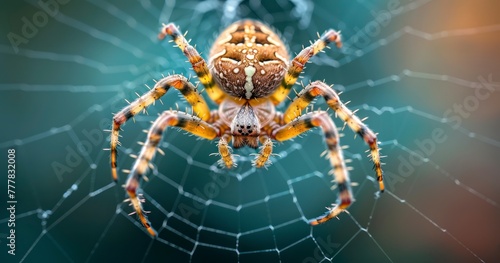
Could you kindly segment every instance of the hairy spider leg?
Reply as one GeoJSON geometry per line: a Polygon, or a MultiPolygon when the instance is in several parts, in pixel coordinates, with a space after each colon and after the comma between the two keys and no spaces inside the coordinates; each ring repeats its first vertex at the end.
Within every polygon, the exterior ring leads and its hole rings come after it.
{"type": "Polygon", "coordinates": [[[158,36],[159,39],[162,40],[167,36],[165,35],[170,35],[175,43],[182,51],[192,65],[192,67],[201,82],[205,88],[210,99],[214,101],[215,103],[220,104],[224,98],[225,94],[218,86],[215,82],[210,72],[206,62],[200,55],[196,49],[192,46],[188,42],[178,29],[176,25],[172,23],[167,24],[169,25],[164,25],[161,31],[158,36]]]}
{"type": "Polygon", "coordinates": [[[259,138],[262,145],[258,154],[256,154],[256,158],[252,161],[252,165],[258,168],[265,167],[266,167],[272,163],[269,159],[272,154],[273,147],[273,143],[271,139],[267,136],[262,134],[259,138]]]}
{"type": "Polygon", "coordinates": [[[117,168],[117,150],[120,128],[126,121],[140,112],[160,98],[172,87],[180,91],[187,101],[193,108],[193,112],[203,120],[208,120],[210,117],[210,111],[208,106],[204,99],[197,91],[193,84],[190,83],[184,76],[178,75],[171,75],[159,80],[152,89],[131,103],[115,115],[113,119],[113,124],[111,134],[110,146],[112,175],[114,181],[118,181],[117,168]]]}
{"type": "Polygon", "coordinates": [[[133,206],[136,214],[137,214],[141,222],[151,236],[156,236],[157,232],[152,228],[150,223],[145,214],[145,212],[142,207],[142,202],[137,195],[137,191],[140,187],[140,178],[146,174],[149,164],[153,158],[160,142],[164,131],[168,126],[177,127],[189,132],[197,136],[207,139],[212,140],[218,136],[219,130],[212,125],[195,116],[182,112],[169,110],[162,113],[153,124],[148,133],[148,137],[137,158],[128,177],[125,188],[129,196],[129,199],[133,206]]]}
{"type": "Polygon", "coordinates": [[[296,82],[300,74],[311,57],[315,55],[324,49],[330,42],[335,42],[337,47],[340,48],[342,45],[340,33],[331,29],[326,32],[316,41],[309,46],[305,48],[291,61],[287,72],[282,81],[280,85],[273,94],[271,94],[270,98],[274,105],[277,105],[286,99],[291,90],[292,87],[296,82]]]}
{"type": "Polygon", "coordinates": [[[301,116],[293,121],[279,128],[272,133],[274,138],[279,141],[283,141],[291,139],[315,127],[320,127],[323,131],[325,142],[327,145],[328,153],[327,158],[329,159],[334,177],[339,190],[339,200],[337,204],[333,205],[326,214],[310,221],[310,224],[315,225],[328,221],[330,219],[335,217],[349,206],[353,200],[348,171],[346,167],[341,147],[339,147],[339,136],[335,125],[327,113],[323,111],[314,111],[301,116]]]}
{"type": "Polygon", "coordinates": [[[341,118],[354,132],[360,135],[369,147],[371,152],[371,158],[374,164],[374,169],[376,173],[380,191],[383,192],[385,188],[383,180],[383,172],[381,167],[380,156],[376,134],[371,130],[350,110],[342,103],[337,93],[329,86],[323,82],[319,81],[315,81],[308,85],[299,93],[297,97],[289,106],[283,116],[284,123],[289,123],[296,117],[301,115],[302,110],[308,106],[317,96],[322,96],[330,108],[334,110],[337,116],[341,118]]]}
{"type": "Polygon", "coordinates": [[[234,155],[232,154],[232,150],[230,146],[229,147],[229,143],[231,140],[232,136],[228,134],[224,134],[221,138],[218,143],[218,153],[215,155],[220,155],[221,159],[218,161],[219,165],[224,166],[229,169],[233,167],[237,167],[234,159],[234,155]]]}

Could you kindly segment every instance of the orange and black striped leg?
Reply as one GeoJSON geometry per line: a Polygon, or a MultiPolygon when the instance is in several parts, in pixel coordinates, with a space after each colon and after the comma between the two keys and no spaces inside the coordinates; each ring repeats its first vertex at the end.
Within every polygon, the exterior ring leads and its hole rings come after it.
{"type": "Polygon", "coordinates": [[[145,174],[161,140],[164,130],[169,126],[180,128],[202,138],[212,140],[218,136],[219,130],[210,124],[195,116],[183,112],[175,111],[164,111],[153,124],[148,133],[148,138],[135,162],[126,182],[125,188],[129,196],[128,200],[132,203],[133,207],[141,222],[150,234],[153,236],[157,235],[156,231],[152,228],[148,220],[142,207],[142,203],[137,195],[137,191],[140,187],[140,180],[145,174]]]}
{"type": "Polygon", "coordinates": [[[342,103],[337,93],[329,86],[323,82],[319,81],[315,81],[308,85],[299,93],[297,98],[291,103],[283,115],[283,119],[285,123],[291,122],[296,116],[300,116],[302,110],[308,106],[317,96],[323,96],[329,107],[333,109],[338,117],[340,117],[353,131],[361,136],[370,148],[370,154],[374,165],[374,169],[376,173],[380,191],[383,192],[385,188],[383,181],[383,172],[381,168],[380,155],[376,134],[371,130],[350,110],[342,103]]]}
{"type": "Polygon", "coordinates": [[[237,156],[232,153],[232,150],[228,143],[231,141],[231,135],[226,134],[221,137],[218,143],[218,153],[214,153],[210,155],[217,155],[222,157],[219,161],[218,159],[218,163],[221,167],[225,167],[229,169],[230,169],[237,166],[236,162],[235,164],[234,156],[237,156]]]}
{"type": "Polygon", "coordinates": [[[325,142],[327,145],[328,153],[327,157],[329,160],[332,167],[332,172],[339,190],[339,199],[338,203],[333,205],[326,214],[310,221],[310,224],[315,225],[326,222],[330,219],[335,217],[347,208],[353,201],[353,199],[348,171],[346,168],[342,151],[339,145],[339,136],[336,127],[332,120],[326,112],[312,112],[301,116],[289,123],[272,132],[274,138],[279,141],[284,141],[295,137],[315,127],[321,127],[325,138],[325,142]]]}
{"type": "Polygon", "coordinates": [[[192,46],[188,42],[178,29],[176,25],[170,22],[168,25],[163,24],[163,27],[158,36],[159,39],[162,40],[168,35],[170,35],[175,43],[182,51],[192,65],[193,69],[196,73],[200,81],[206,89],[208,95],[212,100],[218,104],[221,103],[225,96],[224,92],[221,90],[215,82],[209,70],[206,62],[200,55],[196,49],[192,46]]]}
{"type": "Polygon", "coordinates": [[[281,84],[271,96],[272,102],[276,105],[280,103],[285,100],[288,96],[292,87],[295,83],[300,74],[311,57],[315,55],[324,49],[330,42],[335,42],[337,47],[340,48],[342,45],[340,33],[334,30],[330,29],[319,38],[319,39],[309,46],[303,49],[290,63],[289,69],[283,79],[281,84]]]}
{"type": "Polygon", "coordinates": [[[113,119],[113,124],[111,132],[111,144],[110,142],[112,178],[116,181],[118,180],[117,171],[117,150],[120,127],[129,119],[145,109],[145,108],[159,99],[172,87],[180,91],[189,104],[193,107],[193,112],[203,120],[208,120],[210,117],[210,111],[208,106],[204,99],[197,91],[194,85],[189,82],[184,76],[178,75],[172,75],[159,80],[151,90],[140,97],[116,114],[113,119]]]}
{"type": "Polygon", "coordinates": [[[262,146],[260,147],[260,151],[257,155],[256,153],[256,158],[252,161],[252,165],[258,168],[264,167],[265,169],[268,165],[272,164],[270,160],[269,159],[272,154],[273,147],[273,143],[271,139],[267,136],[260,136],[259,138],[261,142],[262,146]]]}

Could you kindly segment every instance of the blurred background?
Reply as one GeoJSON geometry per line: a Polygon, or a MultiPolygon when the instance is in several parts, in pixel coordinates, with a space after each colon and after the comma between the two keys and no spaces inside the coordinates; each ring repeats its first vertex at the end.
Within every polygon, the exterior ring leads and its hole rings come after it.
{"type": "MultiPolygon", "coordinates": [[[[0,262],[94,262],[111,261],[152,262],[442,262],[500,262],[500,231],[499,182],[500,129],[500,22],[498,1],[435,0],[325,1],[286,0],[270,1],[174,1],[27,0],[23,1],[4,1],[1,13],[0,64],[0,106],[3,111],[0,141],[2,176],[0,180],[0,202],[0,262]],[[102,131],[111,127],[112,115],[133,100],[166,73],[194,74],[182,53],[170,43],[158,41],[156,37],[162,23],[175,22],[205,57],[215,37],[224,27],[241,18],[254,18],[265,22],[280,32],[293,55],[328,28],[342,31],[344,48],[333,47],[313,58],[303,74],[303,82],[324,80],[342,93],[341,97],[373,129],[381,142],[387,191],[379,195],[370,159],[366,157],[367,146],[347,128],[340,144],[350,146],[343,153],[351,160],[351,178],[356,202],[337,219],[312,228],[306,221],[324,213],[337,196],[329,175],[329,162],[319,155],[325,148],[321,131],[315,130],[298,139],[275,145],[272,167],[256,170],[251,165],[253,149],[239,149],[238,168],[230,170],[218,169],[215,141],[200,140],[173,129],[166,131],[162,144],[165,156],[158,155],[154,161],[155,168],[142,186],[150,221],[160,234],[155,241],[146,233],[124,200],[126,174],[121,173],[118,185],[112,182],[109,165],[109,133],[102,131]],[[7,166],[7,148],[16,150],[16,245],[15,256],[8,255],[7,166]]],[[[143,132],[161,111],[177,105],[182,109],[188,105],[174,92],[170,92],[158,103],[123,126],[118,162],[119,169],[130,169],[133,159],[128,156],[141,150],[137,142],[146,140],[143,132]]],[[[314,109],[327,109],[323,99],[317,99],[314,109]]],[[[289,102],[285,102],[277,108],[284,111],[289,102]]],[[[339,129],[344,124],[338,119],[334,119],[339,129]]]]}

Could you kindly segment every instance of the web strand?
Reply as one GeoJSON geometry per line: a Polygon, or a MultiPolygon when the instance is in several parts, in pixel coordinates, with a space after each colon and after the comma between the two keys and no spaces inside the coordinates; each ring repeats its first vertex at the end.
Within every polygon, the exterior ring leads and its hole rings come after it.
{"type": "MultiPolygon", "coordinates": [[[[442,44],[455,41],[474,56],[484,56],[490,44],[499,42],[500,21],[491,20],[443,27],[418,22],[415,16],[422,16],[434,8],[442,8],[438,0],[401,1],[397,12],[390,13],[388,2],[355,1],[347,5],[298,0],[281,0],[271,4],[264,1],[162,1],[141,0],[130,7],[119,2],[91,0],[85,3],[70,2],[60,6],[54,15],[47,14],[47,23],[16,49],[6,40],[0,44],[0,53],[10,65],[21,65],[23,73],[6,74],[0,82],[0,104],[16,117],[17,130],[8,129],[0,141],[0,149],[15,148],[18,155],[18,196],[26,205],[16,211],[16,232],[31,231],[30,237],[18,236],[16,262],[30,262],[40,257],[73,262],[97,262],[111,255],[118,260],[199,262],[214,257],[236,262],[335,262],[365,260],[367,254],[376,261],[387,262],[467,259],[478,262],[496,261],[491,248],[499,241],[489,233],[497,233],[498,226],[487,223],[499,221],[500,215],[495,162],[500,150],[497,118],[500,111],[496,103],[500,87],[491,68],[496,66],[498,54],[490,54],[492,60],[479,64],[467,54],[460,54],[455,62],[439,61],[408,64],[427,56],[448,55],[442,44]],[[112,112],[117,112],[139,93],[167,73],[192,74],[179,51],[156,40],[160,23],[177,22],[205,57],[216,31],[243,17],[260,19],[279,29],[293,54],[329,27],[342,30],[345,46],[340,50],[328,50],[314,58],[302,74],[304,82],[322,79],[331,84],[361,117],[370,117],[366,122],[379,136],[389,189],[381,195],[362,141],[346,128],[340,142],[349,163],[355,202],[347,212],[325,224],[311,228],[308,221],[324,212],[325,208],[336,202],[337,192],[328,164],[320,155],[326,147],[320,130],[314,130],[295,140],[274,146],[271,166],[265,169],[251,167],[254,150],[236,150],[238,167],[231,170],[221,169],[210,153],[216,152],[216,142],[196,139],[174,129],[167,130],[160,147],[166,154],[156,156],[147,182],[143,182],[140,192],[146,200],[144,207],[160,236],[151,239],[126,202],[122,185],[127,175],[121,171],[118,186],[111,182],[107,147],[112,112]],[[441,241],[442,249],[436,255],[416,257],[411,249],[399,247],[398,239],[423,251],[441,241]],[[436,130],[445,132],[446,140],[435,143],[433,152],[426,152],[419,142],[432,140],[436,130]],[[475,204],[459,215],[465,220],[477,222],[473,226],[457,223],[452,205],[475,204]],[[430,54],[399,57],[410,40],[430,54]],[[387,25],[376,15],[386,11],[391,15],[387,25]],[[449,216],[435,208],[442,203],[449,205],[449,216]],[[359,34],[364,32],[370,41],[365,45],[360,45],[359,34]],[[381,28],[379,33],[365,31],[376,24],[381,28]],[[353,11],[359,14],[359,20],[352,18],[353,11]],[[400,52],[390,57],[388,51],[400,52]],[[483,74],[474,79],[475,71],[483,74]],[[425,203],[430,198],[436,205],[425,203]],[[462,105],[461,112],[454,105],[462,105]]],[[[179,107],[182,111],[188,104],[175,95],[168,95],[162,103],[158,103],[123,127],[118,163],[126,171],[133,164],[129,154],[136,154],[150,124],[164,110],[179,107]]],[[[42,10],[36,1],[27,1],[25,10],[12,14],[16,23],[9,30],[21,34],[22,16],[29,20],[42,10]]],[[[318,99],[310,110],[326,109],[325,101],[318,99]]],[[[337,125],[342,125],[333,112],[329,112],[337,125]]],[[[10,218],[1,217],[0,224],[6,225],[10,218]]],[[[8,115],[7,123],[15,123],[8,115]]],[[[9,233],[0,233],[5,240],[9,233]]]]}

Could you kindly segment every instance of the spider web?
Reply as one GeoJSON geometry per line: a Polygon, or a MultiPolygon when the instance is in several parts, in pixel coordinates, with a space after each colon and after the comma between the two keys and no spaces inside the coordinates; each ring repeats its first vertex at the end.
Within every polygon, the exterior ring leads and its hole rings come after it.
{"type": "MultiPolygon", "coordinates": [[[[313,2],[301,0],[255,1],[126,1],[68,1],[46,12],[37,1],[10,1],[2,11],[1,63],[0,104],[4,112],[0,147],[5,157],[8,148],[16,148],[16,256],[8,255],[9,217],[4,207],[0,216],[0,261],[5,262],[38,262],[40,258],[55,262],[99,262],[108,260],[190,262],[220,261],[229,262],[444,262],[499,262],[499,208],[498,157],[500,153],[499,120],[499,70],[500,21],[495,12],[499,6],[495,1],[459,1],[415,0],[313,2]],[[238,167],[228,171],[217,167],[216,158],[208,155],[216,151],[216,142],[200,140],[175,130],[166,131],[161,147],[166,156],[158,155],[154,161],[155,167],[142,187],[150,220],[160,234],[156,240],[150,238],[123,199],[126,175],[121,172],[119,186],[112,183],[110,172],[107,135],[113,113],[125,106],[124,99],[132,100],[165,73],[193,74],[180,51],[167,43],[158,43],[155,37],[162,22],[172,21],[179,25],[205,55],[217,32],[235,20],[246,17],[263,20],[278,29],[294,54],[329,27],[342,30],[345,46],[340,50],[333,48],[314,57],[303,74],[303,82],[324,79],[342,93],[341,98],[361,117],[370,117],[366,122],[378,134],[385,157],[386,193],[379,194],[364,143],[346,128],[340,144],[350,146],[344,152],[350,163],[355,203],[336,219],[315,227],[308,226],[307,220],[323,214],[326,207],[336,200],[337,193],[328,175],[329,163],[319,156],[325,148],[321,132],[315,130],[297,139],[274,146],[273,165],[266,170],[251,168],[251,149],[238,150],[238,167]],[[27,39],[14,48],[8,36],[11,32],[27,39]],[[39,24],[31,32],[25,21],[39,24]]],[[[158,104],[123,127],[118,163],[121,169],[130,169],[133,160],[127,155],[137,153],[146,136],[143,132],[160,112],[171,107],[183,109],[188,105],[172,92],[163,97],[164,105],[158,104]]],[[[322,99],[317,99],[314,109],[327,109],[322,99]]],[[[7,189],[7,178],[3,177],[0,188],[7,189]]]]}

